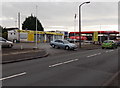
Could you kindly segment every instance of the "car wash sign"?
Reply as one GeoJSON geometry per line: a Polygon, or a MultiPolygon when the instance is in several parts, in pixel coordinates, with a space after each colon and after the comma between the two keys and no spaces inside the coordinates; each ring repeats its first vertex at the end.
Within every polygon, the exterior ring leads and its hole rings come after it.
{"type": "Polygon", "coordinates": [[[98,32],[96,32],[98,31],[94,32],[93,40],[96,41],[98,41],[98,32]]]}

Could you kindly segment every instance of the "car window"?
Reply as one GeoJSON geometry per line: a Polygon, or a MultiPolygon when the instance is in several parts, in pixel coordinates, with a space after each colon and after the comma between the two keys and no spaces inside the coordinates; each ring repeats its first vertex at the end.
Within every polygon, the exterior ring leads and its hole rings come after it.
{"type": "Polygon", "coordinates": [[[64,42],[60,40],[59,43],[63,43],[64,42]]]}
{"type": "Polygon", "coordinates": [[[2,41],[6,41],[6,39],[2,38],[2,41]]]}
{"type": "Polygon", "coordinates": [[[104,43],[115,43],[112,41],[104,41],[104,43]]]}
{"type": "Polygon", "coordinates": [[[62,41],[66,44],[70,43],[66,40],[62,41]]]}
{"type": "Polygon", "coordinates": [[[55,40],[55,42],[59,42],[59,40],[55,40]]]}

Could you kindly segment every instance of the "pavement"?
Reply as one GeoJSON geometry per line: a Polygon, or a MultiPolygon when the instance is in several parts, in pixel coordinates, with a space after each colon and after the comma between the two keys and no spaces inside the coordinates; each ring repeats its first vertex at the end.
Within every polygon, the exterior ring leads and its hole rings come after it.
{"type": "MultiPolygon", "coordinates": [[[[45,44],[44,43],[38,44],[38,49],[34,49],[35,44],[33,43],[16,43],[13,48],[3,48],[2,51],[2,62],[3,64],[16,62],[28,60],[40,58],[50,55],[64,54],[67,53],[72,52],[76,52],[74,51],[67,51],[63,49],[54,49],[51,47],[50,47],[49,43],[45,44]]],[[[97,49],[101,47],[98,45],[88,44],[84,44],[81,49],[78,49],[78,51],[82,51],[87,50],[97,49]]]]}
{"type": "Polygon", "coordinates": [[[26,48],[22,48],[24,49],[18,48],[13,48],[15,47],[11,48],[3,48],[2,51],[2,64],[4,64],[16,62],[22,61],[35,59],[45,57],[49,55],[47,51],[46,53],[46,50],[42,49],[26,48]]]}

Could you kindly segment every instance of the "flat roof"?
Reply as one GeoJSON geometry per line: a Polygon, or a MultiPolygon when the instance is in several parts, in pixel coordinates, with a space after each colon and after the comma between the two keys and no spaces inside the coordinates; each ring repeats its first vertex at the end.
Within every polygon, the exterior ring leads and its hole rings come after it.
{"type": "MultiPolygon", "coordinates": [[[[120,34],[120,32],[116,31],[98,31],[97,30],[98,34],[120,34]]],[[[97,31],[82,31],[81,33],[84,34],[92,34],[97,31]]],[[[70,32],[71,34],[74,33],[78,34],[81,32],[70,32]]]]}

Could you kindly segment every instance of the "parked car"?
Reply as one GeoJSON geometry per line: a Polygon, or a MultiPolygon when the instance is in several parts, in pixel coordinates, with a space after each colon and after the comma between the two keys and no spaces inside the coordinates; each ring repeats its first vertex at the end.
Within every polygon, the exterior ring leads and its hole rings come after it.
{"type": "Polygon", "coordinates": [[[68,40],[70,43],[79,42],[75,39],[67,38],[67,42],[68,40]]]}
{"type": "Polygon", "coordinates": [[[50,44],[53,48],[62,48],[68,50],[73,49],[73,50],[77,48],[77,45],[74,44],[69,42],[70,41],[64,40],[54,40],[56,41],[51,41],[50,44]]]}
{"type": "Polygon", "coordinates": [[[12,48],[13,44],[13,42],[7,40],[1,37],[0,38],[0,45],[3,47],[7,47],[12,48]]]}
{"type": "Polygon", "coordinates": [[[117,48],[117,43],[113,40],[105,40],[102,44],[102,49],[107,48],[114,48],[112,49],[117,48]]]}
{"type": "Polygon", "coordinates": [[[93,42],[94,41],[85,40],[84,43],[88,43],[92,44],[93,42]]]}
{"type": "Polygon", "coordinates": [[[117,41],[117,45],[120,46],[120,41],[117,41]]]}

